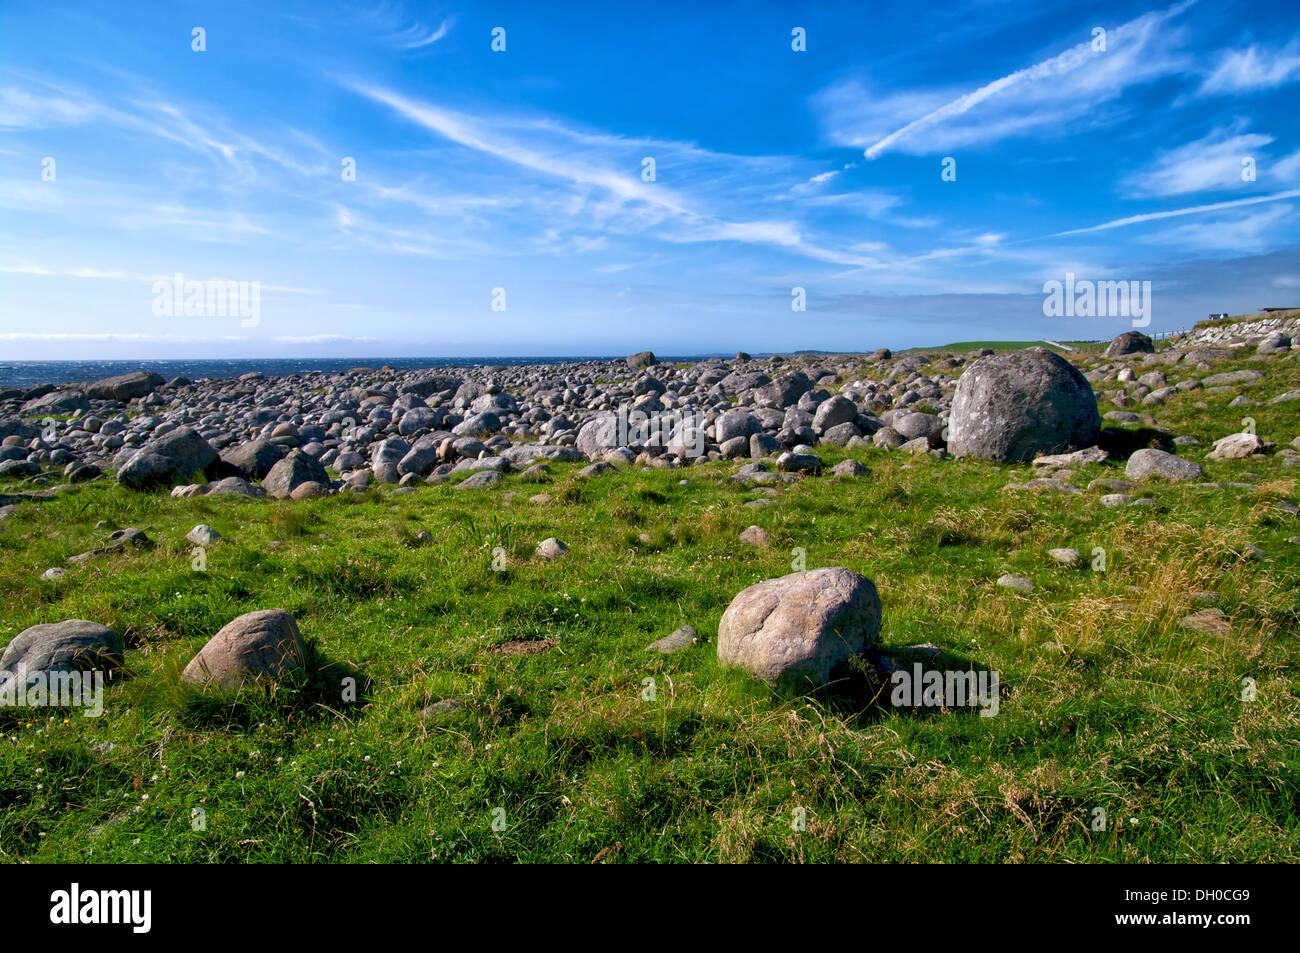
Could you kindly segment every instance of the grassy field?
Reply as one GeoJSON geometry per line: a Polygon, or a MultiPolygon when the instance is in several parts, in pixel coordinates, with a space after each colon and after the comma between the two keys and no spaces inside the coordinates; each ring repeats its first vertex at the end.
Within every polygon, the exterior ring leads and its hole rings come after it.
{"type": "MultiPolygon", "coordinates": [[[[1300,473],[1270,458],[1203,465],[1220,487],[1150,486],[1154,508],[1100,508],[1096,495],[1004,493],[1032,469],[822,447],[828,464],[853,455],[871,470],[858,479],[806,478],[758,508],[744,505],[765,495],[727,480],[737,463],[577,478],[577,466],[554,466],[550,485],[522,484],[515,475],[488,491],[429,485],[401,494],[388,487],[306,503],[128,493],[107,479],[79,486],[0,521],[1,642],[34,623],[81,617],[106,624],[126,638],[128,675],[110,685],[105,713],[0,711],[0,857],[9,862],[742,861],[1080,862],[1283,861],[1300,860],[1295,662],[1300,603],[1300,520],[1273,505],[1297,498],[1300,473]],[[884,644],[934,643],[948,655],[999,671],[1003,695],[997,717],[895,710],[858,684],[813,697],[784,696],[716,662],[715,626],[733,594],[756,581],[789,572],[798,547],[810,567],[844,565],[874,578],[884,606],[884,644]],[[302,688],[202,696],[178,682],[179,668],[225,623],[246,610],[288,608],[313,649],[313,678],[302,688]],[[98,522],[145,529],[157,548],[95,559],[51,583],[40,572],[104,541],[98,522]],[[1211,637],[1179,627],[1198,591],[1215,591],[1232,632],[1211,637]],[[646,652],[646,645],[685,623],[697,627],[702,642],[672,657],[646,652]],[[1054,564],[1048,548],[1106,549],[1105,571],[1054,564]],[[202,521],[224,534],[197,572],[184,533],[202,521]],[[557,562],[533,556],[536,543],[556,535],[572,550],[557,562]],[[751,523],[770,530],[772,546],[757,550],[736,538],[751,523]],[[1036,589],[1025,595],[994,583],[1004,571],[1032,577],[1036,589]],[[1243,701],[1243,678],[1255,680],[1255,700],[1243,701]],[[492,569],[496,549],[507,553],[505,571],[492,569]]],[[[1238,429],[1244,412],[1192,391],[1155,410],[1160,423],[1204,442],[1181,452],[1200,461],[1212,440],[1238,429]]],[[[1284,445],[1300,432],[1296,403],[1250,408],[1261,435],[1284,445]]],[[[1269,380],[1242,389],[1262,398],[1300,385],[1300,364],[1272,359],[1225,362],[1268,369],[1269,380]]],[[[1081,467],[1069,480],[1122,476],[1122,463],[1081,467]]]]}

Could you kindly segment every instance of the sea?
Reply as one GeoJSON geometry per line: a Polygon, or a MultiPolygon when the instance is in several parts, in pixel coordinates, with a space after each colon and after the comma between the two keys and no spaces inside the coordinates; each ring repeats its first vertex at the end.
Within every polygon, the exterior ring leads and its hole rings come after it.
{"type": "MultiPolygon", "coordinates": [[[[275,359],[252,358],[242,359],[30,361],[0,361],[0,389],[26,389],[42,384],[88,383],[105,378],[141,370],[152,371],[169,380],[179,376],[192,380],[229,378],[259,371],[268,377],[310,372],[336,373],[359,367],[389,366],[402,371],[429,368],[542,365],[580,361],[609,360],[611,355],[598,356],[486,357],[431,358],[427,357],[378,357],[275,359]]],[[[731,356],[718,354],[659,358],[669,362],[696,361],[711,357],[731,356]]]]}

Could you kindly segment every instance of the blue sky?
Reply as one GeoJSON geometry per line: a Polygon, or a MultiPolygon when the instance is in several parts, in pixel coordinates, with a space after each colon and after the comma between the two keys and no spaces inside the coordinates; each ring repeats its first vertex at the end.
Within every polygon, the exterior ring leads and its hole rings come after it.
{"type": "Polygon", "coordinates": [[[647,347],[663,354],[800,349],[858,350],[990,338],[1107,338],[1131,326],[1127,318],[1045,318],[1043,282],[1064,279],[1151,281],[1153,330],[1185,327],[1211,313],[1300,303],[1300,8],[1293,2],[1187,3],[747,4],[105,3],[4,1],[0,9],[0,359],[247,356],[620,354],[647,347]],[[260,283],[257,325],[226,315],[156,315],[154,281],[174,276],[260,283]],[[793,288],[805,289],[806,311],[791,310],[793,288]],[[505,29],[505,51],[491,49],[495,27],[505,29]],[[796,26],[806,33],[806,50],[791,49],[796,26]],[[206,50],[192,50],[194,28],[203,28],[206,50]],[[955,181],[941,177],[945,158],[955,159],[955,181]]]}

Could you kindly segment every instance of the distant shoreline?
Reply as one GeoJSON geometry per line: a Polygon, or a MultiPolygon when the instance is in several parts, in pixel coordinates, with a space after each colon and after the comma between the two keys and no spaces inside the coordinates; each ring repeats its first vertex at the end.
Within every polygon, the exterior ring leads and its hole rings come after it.
{"type": "MultiPolygon", "coordinates": [[[[192,380],[231,378],[258,371],[269,377],[287,376],[296,373],[341,373],[357,367],[377,368],[388,366],[403,371],[431,368],[499,366],[514,367],[623,360],[626,354],[612,355],[569,355],[520,357],[474,356],[437,358],[429,357],[259,358],[46,361],[0,361],[0,389],[24,389],[44,384],[59,385],[90,382],[134,371],[151,371],[169,380],[179,376],[192,380]]],[[[713,358],[733,359],[736,352],[678,356],[665,354],[658,359],[666,363],[692,363],[713,358]]],[[[849,354],[866,352],[795,351],[784,354],[849,354]]],[[[772,356],[755,353],[756,359],[772,356]]]]}

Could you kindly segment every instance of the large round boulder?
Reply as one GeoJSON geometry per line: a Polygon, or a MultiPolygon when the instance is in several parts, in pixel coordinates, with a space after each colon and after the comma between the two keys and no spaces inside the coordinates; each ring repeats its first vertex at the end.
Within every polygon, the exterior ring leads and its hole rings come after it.
{"type": "Polygon", "coordinates": [[[1112,358],[1143,353],[1154,353],[1154,342],[1150,337],[1139,331],[1132,330],[1120,334],[1110,342],[1105,353],[1106,358],[1112,358]]]}
{"type": "Polygon", "coordinates": [[[293,616],[285,609],[271,609],[246,613],[232,620],[210,639],[184,669],[181,676],[183,681],[202,687],[212,683],[227,689],[234,689],[248,682],[278,682],[287,678],[296,678],[303,672],[306,662],[306,648],[293,616]]]}
{"type": "Polygon", "coordinates": [[[134,489],[144,489],[188,479],[201,472],[208,476],[218,475],[214,466],[219,460],[218,454],[193,427],[183,426],[151,441],[134,454],[118,472],[118,483],[134,489]]]}
{"type": "Polygon", "coordinates": [[[89,398],[103,400],[114,400],[123,402],[136,398],[147,396],[164,383],[164,379],[156,373],[145,371],[139,371],[103,379],[91,384],[85,391],[89,398]]]}
{"type": "Polygon", "coordinates": [[[249,479],[263,479],[280,459],[286,455],[287,448],[273,444],[263,438],[257,438],[221,452],[220,456],[223,461],[239,470],[242,476],[249,479]]]}
{"type": "Polygon", "coordinates": [[[12,678],[23,684],[50,674],[78,671],[108,670],[122,664],[123,643],[118,635],[103,625],[85,620],[73,619],[55,623],[33,625],[20,633],[6,646],[0,658],[0,682],[12,678]]]}
{"type": "Polygon", "coordinates": [[[872,647],[878,640],[881,623],[881,604],[873,581],[847,568],[837,567],[800,572],[760,582],[741,591],[726,609],[719,624],[717,651],[721,665],[739,667],[767,682],[797,690],[827,685],[837,667],[872,647]]]}
{"type": "Polygon", "coordinates": [[[289,498],[295,489],[302,484],[315,483],[328,487],[331,481],[325,469],[318,460],[296,448],[273,466],[262,481],[262,486],[268,495],[277,499],[289,498]]]}
{"type": "Polygon", "coordinates": [[[1100,418],[1092,386],[1072,364],[1046,349],[1036,347],[1003,354],[986,356],[974,362],[960,378],[954,393],[948,426],[948,447],[953,456],[982,458],[1002,462],[1025,462],[1040,454],[1055,454],[1095,445],[1100,437],[1100,418]]]}
{"type": "MultiPolygon", "coordinates": [[[[603,413],[584,424],[578,431],[575,441],[576,448],[592,461],[600,460],[608,452],[620,446],[620,431],[619,418],[610,413],[603,413]]],[[[630,431],[631,427],[625,428],[630,431]]]]}

